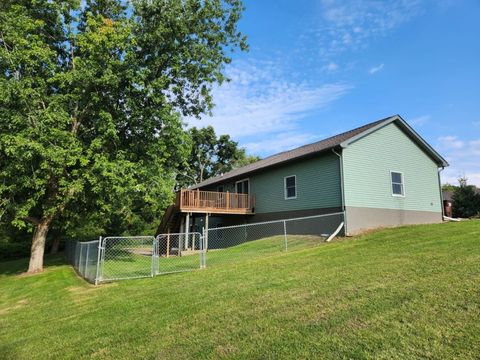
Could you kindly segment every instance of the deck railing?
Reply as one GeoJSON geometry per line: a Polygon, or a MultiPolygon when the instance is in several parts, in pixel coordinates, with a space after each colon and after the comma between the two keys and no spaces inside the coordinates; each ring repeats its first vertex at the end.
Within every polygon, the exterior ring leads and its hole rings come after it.
{"type": "Polygon", "coordinates": [[[181,189],[177,194],[177,206],[183,211],[221,213],[233,213],[244,214],[253,213],[255,206],[255,197],[254,195],[225,192],[218,192],[194,190],[187,190],[181,189]]]}

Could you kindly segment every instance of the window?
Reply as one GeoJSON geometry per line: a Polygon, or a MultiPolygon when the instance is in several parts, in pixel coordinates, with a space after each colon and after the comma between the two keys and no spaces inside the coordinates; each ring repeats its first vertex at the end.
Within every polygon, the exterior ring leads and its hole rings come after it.
{"type": "Polygon", "coordinates": [[[236,182],[236,193],[243,194],[249,194],[249,179],[246,179],[236,182]]]}
{"type": "Polygon", "coordinates": [[[218,192],[224,192],[224,187],[223,186],[219,186],[218,188],[218,192]]]}
{"type": "Polygon", "coordinates": [[[288,176],[284,178],[285,194],[285,199],[294,199],[297,197],[296,188],[296,177],[297,176],[293,175],[292,176],[288,176]]]}
{"type": "Polygon", "coordinates": [[[392,192],[392,196],[401,196],[401,197],[405,196],[403,175],[401,172],[397,172],[391,171],[391,176],[392,192]]]}

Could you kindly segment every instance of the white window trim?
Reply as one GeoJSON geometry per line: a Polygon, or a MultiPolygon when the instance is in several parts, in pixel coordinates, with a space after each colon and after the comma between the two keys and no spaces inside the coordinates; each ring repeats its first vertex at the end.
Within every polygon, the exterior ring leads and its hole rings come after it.
{"type": "Polygon", "coordinates": [[[296,175],[290,175],[284,177],[284,199],[287,200],[296,199],[298,194],[298,188],[297,184],[296,175]],[[293,177],[295,178],[295,196],[293,197],[287,197],[287,184],[286,182],[287,178],[290,178],[293,177]]]}
{"type": "MultiPolygon", "coordinates": [[[[406,190],[405,186],[404,173],[400,171],[391,170],[390,173],[390,183],[391,195],[394,197],[400,197],[404,198],[406,195],[406,190]],[[393,186],[392,186],[394,183],[392,178],[392,174],[394,173],[398,173],[401,175],[401,179],[402,183],[401,184],[403,192],[403,194],[395,194],[393,191],[393,186]]],[[[400,183],[396,183],[394,184],[398,184],[400,183]]]]}
{"type": "Polygon", "coordinates": [[[248,193],[246,194],[250,195],[250,179],[248,178],[244,178],[244,179],[236,181],[235,184],[235,193],[237,193],[237,184],[245,181],[248,181],[248,193]]]}

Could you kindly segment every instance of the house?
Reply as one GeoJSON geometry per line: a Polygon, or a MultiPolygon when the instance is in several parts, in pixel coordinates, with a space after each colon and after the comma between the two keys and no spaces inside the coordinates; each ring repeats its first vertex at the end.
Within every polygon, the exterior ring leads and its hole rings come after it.
{"type": "MultiPolygon", "coordinates": [[[[454,191],[450,190],[446,190],[444,191],[443,192],[443,197],[444,215],[448,217],[453,217],[453,209],[455,201],[454,196],[454,191]]],[[[476,194],[480,195],[480,188],[474,187],[474,190],[476,194]]]]}
{"type": "Polygon", "coordinates": [[[443,191],[442,197],[443,196],[444,215],[448,217],[452,217],[453,215],[453,191],[452,191],[446,190],[448,191],[443,191]]]}
{"type": "MultiPolygon", "coordinates": [[[[177,193],[176,204],[169,207],[157,232],[178,231],[198,231],[204,226],[216,227],[220,226],[300,217],[341,212],[340,216],[345,225],[345,234],[352,235],[368,229],[409,224],[438,223],[442,221],[442,198],[439,172],[449,164],[415,131],[398,114],[302,147],[283,152],[202,182],[188,189],[183,189],[177,193]]],[[[339,219],[335,218],[332,225],[339,225],[339,219]]]]}

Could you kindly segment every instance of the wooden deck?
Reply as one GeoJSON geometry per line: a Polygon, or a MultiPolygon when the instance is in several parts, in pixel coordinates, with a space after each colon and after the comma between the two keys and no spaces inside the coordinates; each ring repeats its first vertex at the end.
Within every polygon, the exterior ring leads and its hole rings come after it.
{"type": "Polygon", "coordinates": [[[183,189],[177,192],[176,205],[179,208],[181,212],[204,213],[219,214],[254,214],[255,202],[255,195],[241,194],[226,192],[218,192],[194,190],[185,190],[183,189]]]}

